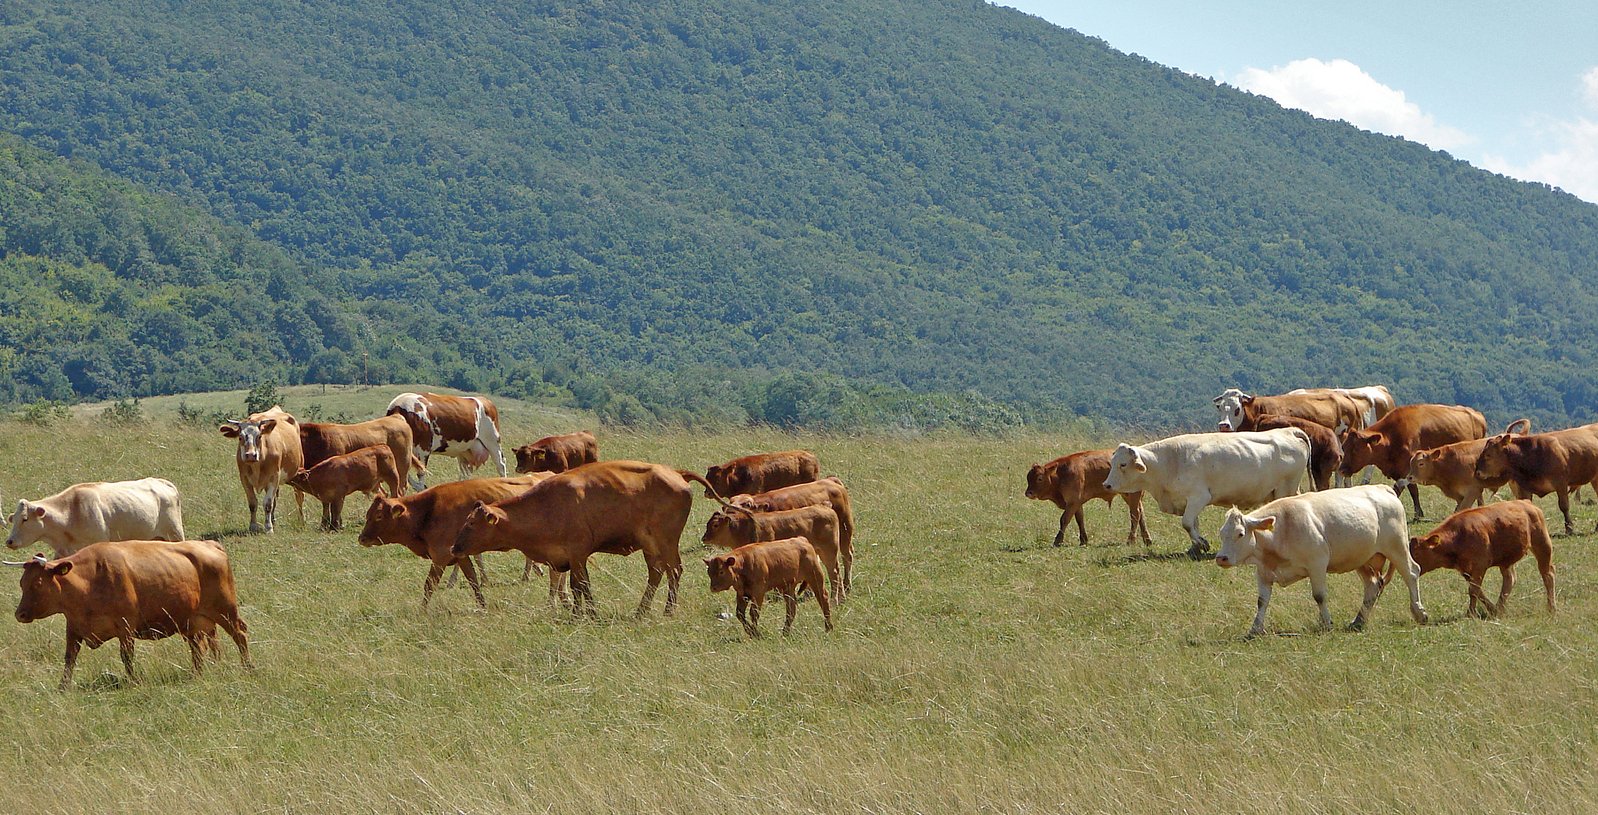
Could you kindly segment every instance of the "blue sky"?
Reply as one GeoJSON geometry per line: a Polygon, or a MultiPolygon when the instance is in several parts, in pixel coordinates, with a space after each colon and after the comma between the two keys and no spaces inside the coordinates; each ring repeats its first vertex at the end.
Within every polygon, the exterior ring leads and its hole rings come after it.
{"type": "Polygon", "coordinates": [[[1554,185],[1589,201],[1598,202],[1598,1],[1556,0],[1528,4],[1421,0],[1346,0],[1341,4],[1223,0],[1095,0],[997,0],[1001,4],[1102,39],[1116,49],[1264,95],[1322,117],[1418,141],[1495,172],[1554,185]]]}

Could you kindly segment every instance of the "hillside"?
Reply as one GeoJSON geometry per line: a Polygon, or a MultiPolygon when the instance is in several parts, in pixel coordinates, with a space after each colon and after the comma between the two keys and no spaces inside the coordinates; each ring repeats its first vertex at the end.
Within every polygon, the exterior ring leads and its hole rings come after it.
{"type": "MultiPolygon", "coordinates": [[[[644,6],[542,1],[509,12],[499,3],[169,3],[152,1],[12,7],[0,11],[0,130],[204,208],[329,279],[315,288],[364,332],[323,341],[347,362],[368,353],[374,381],[418,378],[561,399],[614,416],[765,415],[774,375],[799,371],[798,391],[834,388],[976,394],[1038,416],[1073,414],[1166,425],[1208,422],[1207,397],[1228,384],[1269,390],[1307,384],[1385,382],[1405,401],[1469,402],[1497,421],[1525,413],[1545,424],[1592,418],[1598,403],[1592,378],[1598,209],[1561,193],[1487,174],[1421,146],[1332,123],[1117,52],[1105,44],[1009,10],[969,2],[768,4],[690,0],[644,6]]],[[[273,347],[261,322],[241,330],[281,359],[292,380],[352,378],[350,367],[312,372],[309,349],[273,347]]]]}

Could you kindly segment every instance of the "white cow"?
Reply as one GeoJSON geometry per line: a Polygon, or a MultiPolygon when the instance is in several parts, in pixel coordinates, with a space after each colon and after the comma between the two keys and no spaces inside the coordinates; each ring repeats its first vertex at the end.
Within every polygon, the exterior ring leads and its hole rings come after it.
{"type": "Polygon", "coordinates": [[[71,486],[52,496],[35,501],[20,500],[11,521],[12,527],[6,542],[7,548],[20,549],[42,541],[53,549],[57,558],[64,557],[91,544],[104,541],[141,540],[185,541],[180,495],[172,482],[159,477],[130,481],[81,483],[71,486]]]}
{"type": "Polygon", "coordinates": [[[1146,499],[1152,496],[1162,512],[1180,516],[1192,542],[1188,554],[1195,557],[1211,548],[1196,528],[1201,510],[1210,505],[1252,508],[1276,498],[1297,494],[1299,482],[1306,474],[1311,450],[1307,435],[1298,428],[1282,428],[1265,431],[1185,434],[1156,441],[1143,446],[1120,444],[1112,455],[1105,487],[1119,493],[1143,492],[1146,499]]]}
{"type": "Polygon", "coordinates": [[[1409,553],[1406,517],[1402,503],[1388,486],[1371,485],[1321,491],[1277,499],[1246,514],[1236,509],[1228,511],[1221,530],[1222,544],[1215,563],[1224,568],[1254,564],[1258,586],[1257,614],[1248,636],[1261,635],[1274,585],[1286,586],[1308,577],[1319,611],[1321,628],[1331,628],[1332,620],[1327,601],[1327,574],[1358,571],[1364,584],[1364,600],[1350,628],[1361,629],[1393,570],[1399,570],[1410,591],[1412,617],[1423,625],[1428,617],[1420,599],[1418,579],[1421,570],[1409,553]],[[1381,574],[1384,563],[1389,565],[1386,577],[1381,574]]]}

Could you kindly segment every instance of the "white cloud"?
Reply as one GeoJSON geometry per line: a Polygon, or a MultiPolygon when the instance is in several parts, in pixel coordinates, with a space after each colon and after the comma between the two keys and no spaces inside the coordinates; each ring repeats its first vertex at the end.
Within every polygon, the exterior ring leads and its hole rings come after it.
{"type": "Polygon", "coordinates": [[[1582,82],[1584,94],[1584,98],[1587,104],[1594,109],[1598,109],[1598,66],[1595,66],[1586,73],[1582,78],[1582,82]]]}
{"type": "MultiPolygon", "coordinates": [[[[1598,203],[1598,120],[1579,115],[1570,120],[1545,121],[1534,128],[1541,141],[1549,146],[1528,162],[1518,164],[1495,155],[1484,156],[1481,167],[1523,180],[1543,182],[1560,188],[1586,201],[1598,203]]],[[[1593,67],[1580,78],[1584,101],[1594,113],[1598,113],[1598,67],[1593,67]]]]}
{"type": "Polygon", "coordinates": [[[1457,150],[1476,141],[1463,131],[1441,124],[1406,98],[1404,93],[1380,83],[1354,63],[1341,59],[1326,61],[1311,58],[1299,60],[1272,69],[1246,68],[1232,83],[1245,90],[1269,97],[1285,107],[1300,109],[1322,118],[1346,121],[1359,127],[1420,142],[1437,149],[1457,150]]]}

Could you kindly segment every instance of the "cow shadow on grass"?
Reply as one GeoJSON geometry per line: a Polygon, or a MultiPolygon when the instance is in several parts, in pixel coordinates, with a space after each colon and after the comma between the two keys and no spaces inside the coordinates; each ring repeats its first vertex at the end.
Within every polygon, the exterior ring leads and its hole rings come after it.
{"type": "Polygon", "coordinates": [[[1115,566],[1123,566],[1147,562],[1195,562],[1212,561],[1216,558],[1213,552],[1207,552],[1195,557],[1189,555],[1185,550],[1167,551],[1146,550],[1117,556],[1109,553],[1102,554],[1098,559],[1098,565],[1106,567],[1115,566]]]}

